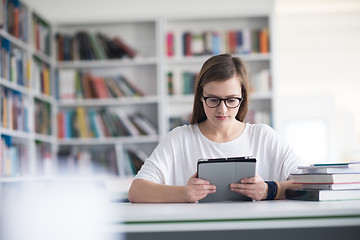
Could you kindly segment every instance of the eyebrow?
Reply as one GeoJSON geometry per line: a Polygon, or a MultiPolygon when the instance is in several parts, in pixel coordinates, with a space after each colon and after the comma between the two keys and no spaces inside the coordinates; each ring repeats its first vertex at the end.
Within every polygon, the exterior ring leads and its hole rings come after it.
{"type": "MultiPolygon", "coordinates": [[[[240,97],[241,94],[231,94],[233,95],[229,95],[225,96],[225,98],[238,97],[240,97]]],[[[220,97],[214,94],[207,94],[203,93],[204,96],[204,94],[207,95],[209,97],[215,97],[220,98],[220,97]]]]}

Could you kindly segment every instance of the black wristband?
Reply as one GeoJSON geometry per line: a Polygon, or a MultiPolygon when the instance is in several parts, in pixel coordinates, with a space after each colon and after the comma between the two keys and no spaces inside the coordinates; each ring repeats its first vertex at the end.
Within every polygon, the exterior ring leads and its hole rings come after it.
{"type": "Polygon", "coordinates": [[[277,195],[278,187],[277,183],[274,181],[265,181],[265,182],[268,186],[268,191],[267,198],[264,200],[273,200],[275,199],[277,195]]]}

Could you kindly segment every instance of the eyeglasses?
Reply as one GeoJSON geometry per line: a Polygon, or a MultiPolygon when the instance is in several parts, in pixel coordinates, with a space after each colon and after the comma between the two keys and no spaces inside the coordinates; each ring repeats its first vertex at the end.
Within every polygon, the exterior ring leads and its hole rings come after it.
{"type": "Polygon", "coordinates": [[[203,94],[202,96],[205,101],[205,103],[208,107],[213,108],[215,108],[219,106],[222,100],[225,104],[228,108],[237,108],[243,100],[243,98],[233,97],[222,99],[224,98],[212,97],[205,97],[203,94]]]}

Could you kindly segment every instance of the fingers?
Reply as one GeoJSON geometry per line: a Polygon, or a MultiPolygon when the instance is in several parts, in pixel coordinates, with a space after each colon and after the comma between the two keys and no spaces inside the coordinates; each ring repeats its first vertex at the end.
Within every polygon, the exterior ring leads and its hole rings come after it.
{"type": "Polygon", "coordinates": [[[258,175],[256,175],[256,176],[248,178],[241,179],[241,181],[239,182],[244,183],[250,183],[254,184],[255,183],[260,183],[265,181],[258,175]]]}
{"type": "MultiPolygon", "coordinates": [[[[207,184],[188,184],[186,187],[187,190],[186,191],[187,198],[189,199],[189,202],[195,202],[205,197],[209,194],[217,192],[216,191],[216,186],[214,185],[210,185],[209,183],[207,184]]],[[[196,182],[196,179],[194,179],[194,182],[196,182]]],[[[198,181],[201,182],[203,181],[198,181]]]]}
{"type": "MultiPolygon", "coordinates": [[[[260,200],[264,197],[266,189],[266,183],[262,182],[254,184],[252,184],[244,183],[234,183],[230,185],[230,190],[249,197],[255,200],[260,200]]],[[[250,179],[249,177],[248,181],[250,179]]]]}
{"type": "Polygon", "coordinates": [[[190,178],[188,182],[188,184],[201,185],[208,185],[211,183],[208,181],[203,179],[195,178],[190,178]]]}

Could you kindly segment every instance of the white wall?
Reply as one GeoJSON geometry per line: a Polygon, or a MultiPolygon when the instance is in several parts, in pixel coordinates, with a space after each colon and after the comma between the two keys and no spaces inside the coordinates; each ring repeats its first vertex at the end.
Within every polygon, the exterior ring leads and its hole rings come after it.
{"type": "MultiPolygon", "coordinates": [[[[298,0],[277,0],[275,5],[274,24],[274,41],[275,59],[274,63],[277,95],[277,128],[284,135],[283,121],[290,115],[297,115],[300,119],[310,115],[326,116],[330,126],[330,160],[337,161],[346,160],[356,152],[360,151],[360,60],[360,1],[346,0],[341,1],[327,0],[314,0],[310,1],[298,0]],[[331,99],[327,105],[316,110],[312,110],[317,103],[312,104],[308,99],[315,99],[314,95],[318,97],[316,101],[321,102],[325,99],[331,99]],[[289,105],[289,101],[293,101],[294,107],[291,113],[283,104],[289,105]]],[[[305,146],[311,138],[311,132],[307,139],[301,140],[305,146]]]]}

